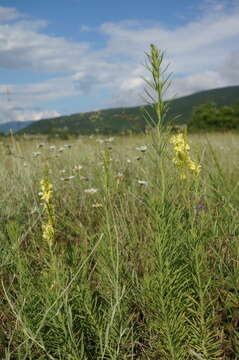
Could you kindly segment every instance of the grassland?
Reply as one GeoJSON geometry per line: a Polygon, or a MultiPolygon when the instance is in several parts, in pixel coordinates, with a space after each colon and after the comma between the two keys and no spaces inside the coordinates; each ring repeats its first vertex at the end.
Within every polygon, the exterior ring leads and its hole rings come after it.
{"type": "Polygon", "coordinates": [[[173,146],[167,141],[162,153],[154,138],[154,134],[117,137],[113,139],[90,137],[81,137],[66,143],[56,140],[52,142],[45,139],[4,139],[0,146],[0,188],[1,192],[0,217],[0,277],[0,358],[5,360],[16,359],[60,359],[64,360],[129,359],[181,360],[188,359],[239,359],[239,258],[238,225],[239,183],[238,179],[239,135],[227,134],[191,135],[189,139],[191,157],[203,167],[197,179],[191,176],[181,180],[179,170],[172,161],[173,146]],[[55,215],[54,230],[54,240],[51,245],[43,236],[43,228],[47,221],[47,211],[42,204],[40,180],[45,178],[53,186],[52,203],[55,215]]]}

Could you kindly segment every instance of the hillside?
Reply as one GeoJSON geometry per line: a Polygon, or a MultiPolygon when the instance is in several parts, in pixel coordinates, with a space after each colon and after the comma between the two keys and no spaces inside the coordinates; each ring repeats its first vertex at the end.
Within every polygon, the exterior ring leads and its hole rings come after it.
{"type": "MultiPolygon", "coordinates": [[[[146,123],[143,116],[142,106],[137,107],[108,109],[94,112],[80,113],[56,118],[40,120],[16,132],[20,134],[83,134],[81,135],[94,133],[111,134],[134,132],[139,132],[145,130],[147,124],[146,123]]],[[[239,86],[235,86],[231,87],[221,88],[204,91],[172,100],[170,107],[170,111],[168,112],[167,121],[180,114],[180,118],[175,122],[178,124],[183,124],[188,122],[191,118],[193,109],[197,106],[213,102],[218,106],[230,105],[239,101],[239,86]]],[[[147,106],[145,108],[149,111],[151,107],[147,106]]]]}

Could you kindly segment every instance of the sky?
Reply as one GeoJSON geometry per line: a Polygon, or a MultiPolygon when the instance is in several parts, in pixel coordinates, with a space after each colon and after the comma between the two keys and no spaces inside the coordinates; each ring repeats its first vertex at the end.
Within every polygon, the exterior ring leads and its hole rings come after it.
{"type": "Polygon", "coordinates": [[[144,87],[143,77],[149,76],[144,66],[146,53],[153,42],[164,53],[164,66],[169,65],[168,72],[172,74],[172,83],[165,98],[178,97],[204,90],[227,86],[239,85],[239,0],[92,0],[0,0],[0,122],[35,120],[80,112],[92,111],[106,108],[138,105],[143,103],[144,87]]]}

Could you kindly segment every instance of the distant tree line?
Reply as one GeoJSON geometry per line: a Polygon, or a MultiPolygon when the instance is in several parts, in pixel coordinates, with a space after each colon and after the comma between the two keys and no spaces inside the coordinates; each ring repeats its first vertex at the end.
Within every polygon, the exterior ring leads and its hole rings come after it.
{"type": "Polygon", "coordinates": [[[236,103],[230,106],[217,107],[215,103],[209,103],[194,107],[191,118],[188,123],[188,127],[189,131],[228,131],[239,130],[239,103],[236,103]]]}

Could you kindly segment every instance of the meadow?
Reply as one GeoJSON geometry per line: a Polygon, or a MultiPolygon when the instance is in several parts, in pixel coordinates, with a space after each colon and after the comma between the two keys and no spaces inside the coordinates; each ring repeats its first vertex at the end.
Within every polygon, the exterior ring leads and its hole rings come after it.
{"type": "Polygon", "coordinates": [[[21,137],[4,138],[0,145],[0,247],[0,358],[5,360],[16,359],[53,359],[72,360],[121,359],[190,360],[239,359],[239,258],[238,225],[239,183],[238,179],[239,135],[231,133],[194,135],[184,136],[191,159],[202,167],[197,175],[175,162],[175,145],[172,141],[172,134],[166,134],[162,143],[159,139],[161,135],[153,131],[148,134],[115,137],[83,136],[66,142],[44,138],[25,139],[21,137]]]}

